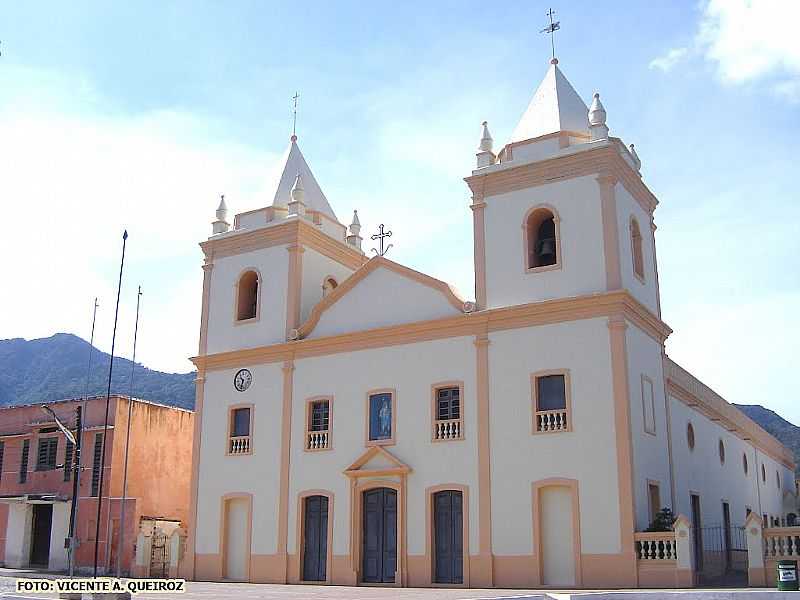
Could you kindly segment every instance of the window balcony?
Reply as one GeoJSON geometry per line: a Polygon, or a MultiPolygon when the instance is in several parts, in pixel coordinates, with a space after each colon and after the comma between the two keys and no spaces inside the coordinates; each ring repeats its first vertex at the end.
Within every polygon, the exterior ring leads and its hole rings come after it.
{"type": "Polygon", "coordinates": [[[229,455],[237,455],[250,454],[251,442],[250,436],[234,436],[229,438],[229,455]]]}
{"type": "Polygon", "coordinates": [[[433,441],[442,441],[459,440],[463,439],[463,423],[462,419],[450,419],[448,420],[436,420],[433,424],[433,441]]]}

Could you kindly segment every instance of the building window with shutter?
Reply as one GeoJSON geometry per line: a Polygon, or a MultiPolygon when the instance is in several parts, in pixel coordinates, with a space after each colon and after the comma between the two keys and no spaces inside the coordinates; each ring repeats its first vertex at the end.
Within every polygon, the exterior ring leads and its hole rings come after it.
{"type": "Polygon", "coordinates": [[[317,397],[306,400],[306,422],[305,451],[313,451],[328,450],[332,448],[331,431],[331,421],[332,397],[317,397]]]}
{"type": "Polygon", "coordinates": [[[58,437],[49,437],[47,438],[40,438],[38,444],[37,462],[36,469],[38,471],[53,470],[56,468],[56,461],[58,441],[58,437]]]}
{"type": "Polygon", "coordinates": [[[101,464],[103,440],[103,433],[96,433],[93,452],[93,460],[91,484],[91,491],[90,496],[97,497],[99,492],[99,488],[101,464]]]}
{"type": "Polygon", "coordinates": [[[252,421],[253,409],[252,405],[237,405],[229,407],[228,432],[228,438],[226,452],[229,455],[247,455],[252,454],[252,421]]]}
{"type": "Polygon", "coordinates": [[[463,402],[463,382],[445,382],[432,385],[432,442],[438,442],[464,439],[463,402]]]}
{"type": "Polygon", "coordinates": [[[534,434],[571,431],[571,407],[569,370],[554,370],[539,372],[531,375],[531,384],[533,400],[533,423],[532,430],[534,434]]]}
{"type": "Polygon", "coordinates": [[[27,479],[28,465],[30,446],[30,440],[26,438],[23,442],[20,465],[19,479],[19,483],[26,483],[27,479]]]}

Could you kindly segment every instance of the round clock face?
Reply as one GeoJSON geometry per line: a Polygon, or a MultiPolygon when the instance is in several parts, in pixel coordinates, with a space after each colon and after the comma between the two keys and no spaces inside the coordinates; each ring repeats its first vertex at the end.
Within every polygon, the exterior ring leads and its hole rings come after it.
{"type": "Polygon", "coordinates": [[[252,375],[249,370],[245,369],[240,369],[236,374],[234,378],[234,385],[236,390],[242,392],[246,390],[250,385],[252,381],[252,375]]]}

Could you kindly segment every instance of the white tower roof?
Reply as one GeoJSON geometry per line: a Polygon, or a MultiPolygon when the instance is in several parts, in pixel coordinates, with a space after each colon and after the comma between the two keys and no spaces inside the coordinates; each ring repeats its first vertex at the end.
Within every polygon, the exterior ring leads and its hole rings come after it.
{"type": "Polygon", "coordinates": [[[267,193],[272,196],[272,206],[286,207],[292,200],[291,193],[296,181],[300,176],[304,190],[303,201],[308,209],[321,212],[332,218],[338,222],[339,221],[321,189],[297,144],[296,136],[292,136],[289,146],[285,152],[272,178],[266,187],[267,193]]]}
{"type": "Polygon", "coordinates": [[[543,80],[536,91],[526,111],[519,122],[510,139],[510,143],[523,141],[544,135],[561,131],[574,131],[581,132],[588,131],[588,108],[558,67],[554,58],[543,80]]]}

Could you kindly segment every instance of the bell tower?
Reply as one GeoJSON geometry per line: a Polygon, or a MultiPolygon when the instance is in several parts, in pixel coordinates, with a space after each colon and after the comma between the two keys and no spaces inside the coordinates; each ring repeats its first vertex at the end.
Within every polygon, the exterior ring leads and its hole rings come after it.
{"type": "Polygon", "coordinates": [[[660,315],[654,236],[653,212],[658,202],[643,182],[640,173],[641,162],[632,147],[626,147],[619,138],[609,135],[606,111],[596,92],[589,107],[560,70],[555,57],[507,143],[496,154],[487,122],[483,122],[474,171],[465,179],[472,192],[476,297],[480,309],[493,308],[626,289],[652,312],[660,315]]]}

